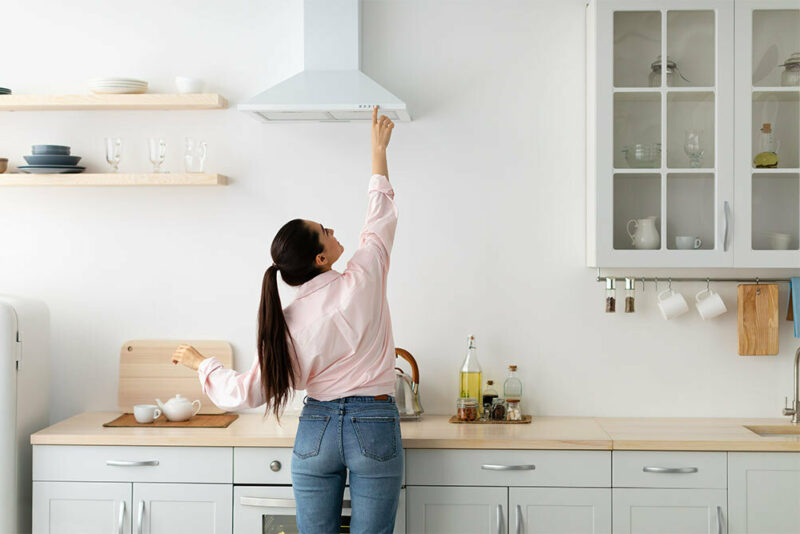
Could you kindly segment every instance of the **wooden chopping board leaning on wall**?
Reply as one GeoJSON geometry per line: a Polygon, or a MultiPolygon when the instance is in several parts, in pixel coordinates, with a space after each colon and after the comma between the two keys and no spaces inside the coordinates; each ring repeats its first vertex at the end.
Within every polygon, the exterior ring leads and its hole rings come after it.
{"type": "Polygon", "coordinates": [[[123,344],[120,353],[119,388],[118,406],[121,411],[131,413],[135,404],[156,404],[156,397],[165,402],[179,393],[190,401],[197,399],[201,401],[200,414],[217,414],[225,412],[217,407],[203,394],[197,372],[182,365],[176,365],[171,362],[172,355],[179,344],[190,344],[206,357],[214,356],[227,368],[231,368],[233,361],[233,350],[229,342],[210,340],[201,341],[193,340],[131,340],[123,344]]]}
{"type": "Polygon", "coordinates": [[[779,348],[778,332],[779,328],[778,289],[777,284],[744,284],[738,286],[738,355],[777,355],[779,348]]]}

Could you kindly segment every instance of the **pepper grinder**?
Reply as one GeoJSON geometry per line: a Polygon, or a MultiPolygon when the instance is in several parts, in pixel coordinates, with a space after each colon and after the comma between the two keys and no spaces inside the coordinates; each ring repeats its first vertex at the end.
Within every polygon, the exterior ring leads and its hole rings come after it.
{"type": "Polygon", "coordinates": [[[631,278],[625,278],[625,313],[635,313],[635,279],[631,278]]]}
{"type": "Polygon", "coordinates": [[[606,313],[615,313],[616,309],[616,282],[615,278],[606,278],[606,288],[605,309],[606,313]]]}

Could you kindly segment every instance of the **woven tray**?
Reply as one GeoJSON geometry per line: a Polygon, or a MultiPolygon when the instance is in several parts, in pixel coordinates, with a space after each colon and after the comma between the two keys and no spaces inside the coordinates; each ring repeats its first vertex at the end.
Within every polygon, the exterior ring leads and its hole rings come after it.
{"type": "Polygon", "coordinates": [[[186,421],[177,422],[169,421],[162,415],[152,423],[138,423],[132,413],[126,413],[103,425],[105,427],[147,427],[151,428],[160,427],[180,427],[203,428],[225,428],[238,418],[238,414],[198,414],[186,421]]]}
{"type": "Polygon", "coordinates": [[[523,420],[485,420],[465,421],[461,421],[456,418],[458,417],[454,415],[449,419],[449,423],[460,424],[525,424],[532,423],[532,415],[523,415],[523,420]]]}

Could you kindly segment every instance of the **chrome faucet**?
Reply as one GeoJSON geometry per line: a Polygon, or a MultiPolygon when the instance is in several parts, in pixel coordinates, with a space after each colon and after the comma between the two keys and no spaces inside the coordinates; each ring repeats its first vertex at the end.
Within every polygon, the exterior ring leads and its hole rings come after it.
{"type": "Polygon", "coordinates": [[[800,423],[800,349],[799,347],[795,355],[794,364],[794,398],[791,409],[788,405],[788,398],[785,399],[786,406],[783,410],[783,415],[787,416],[791,415],[792,417],[791,422],[795,424],[800,423]]]}

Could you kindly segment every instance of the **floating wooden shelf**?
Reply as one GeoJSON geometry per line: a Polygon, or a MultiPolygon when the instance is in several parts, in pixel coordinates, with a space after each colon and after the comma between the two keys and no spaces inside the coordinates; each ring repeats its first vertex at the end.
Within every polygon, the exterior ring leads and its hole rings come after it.
{"type": "Polygon", "coordinates": [[[85,94],[63,95],[0,95],[0,111],[32,111],[87,110],[189,110],[222,109],[227,108],[227,101],[221,95],[213,93],[181,94],[145,94],[85,94]]]}
{"type": "Polygon", "coordinates": [[[94,174],[89,173],[73,174],[23,174],[12,173],[8,174],[0,174],[0,187],[27,186],[68,186],[72,187],[91,186],[216,186],[227,185],[227,177],[219,174],[189,173],[130,174],[120,173],[94,174]]]}

